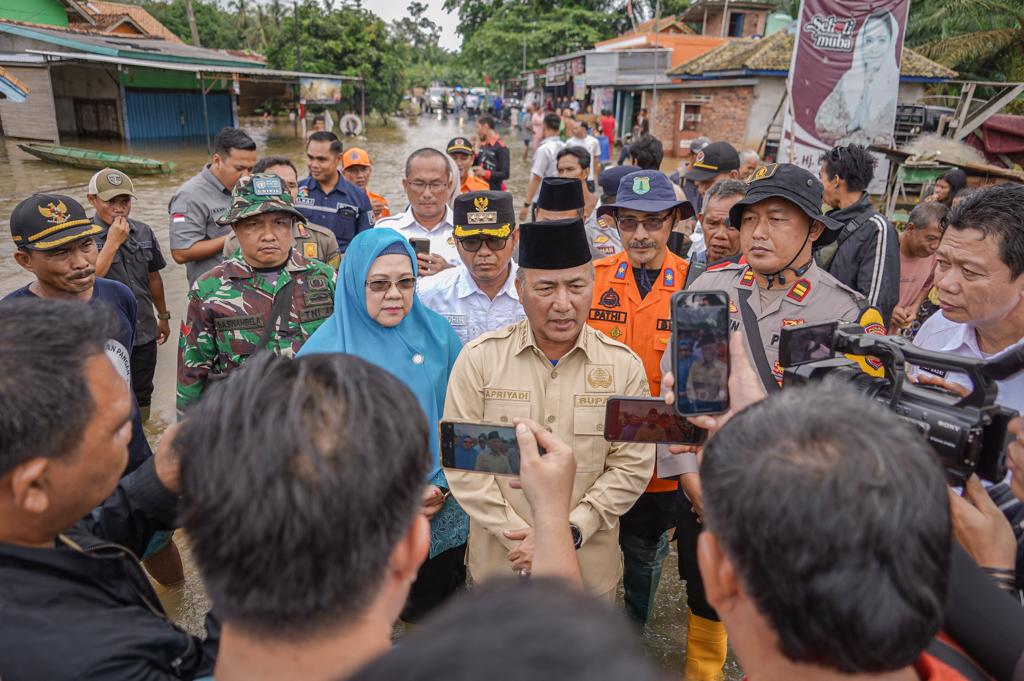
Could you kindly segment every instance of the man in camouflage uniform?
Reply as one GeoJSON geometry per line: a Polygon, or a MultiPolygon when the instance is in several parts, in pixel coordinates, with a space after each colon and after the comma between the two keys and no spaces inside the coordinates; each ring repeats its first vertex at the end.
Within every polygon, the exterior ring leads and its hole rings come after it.
{"type": "Polygon", "coordinates": [[[257,174],[241,178],[233,191],[231,209],[217,222],[231,227],[238,239],[239,251],[195,281],[189,295],[181,330],[178,359],[177,408],[179,416],[200,398],[209,381],[226,376],[258,350],[265,348],[279,355],[292,356],[333,311],[335,270],[318,260],[309,260],[293,249],[293,228],[296,221],[306,219],[294,208],[292,198],[279,176],[272,174],[257,174]]]}

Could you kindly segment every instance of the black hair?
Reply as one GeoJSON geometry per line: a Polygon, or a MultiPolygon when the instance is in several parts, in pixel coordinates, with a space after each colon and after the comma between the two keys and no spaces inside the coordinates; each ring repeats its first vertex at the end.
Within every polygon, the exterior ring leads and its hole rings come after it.
{"type": "Polygon", "coordinates": [[[254,635],[294,641],[358,619],[384,581],[390,554],[417,514],[430,462],[427,422],[413,393],[389,372],[346,354],[316,354],[292,360],[263,352],[252,357],[227,380],[213,384],[183,423],[174,443],[181,457],[182,505],[180,514],[206,587],[227,622],[254,635]]]}
{"type": "Polygon", "coordinates": [[[558,131],[561,126],[561,118],[557,113],[549,112],[544,115],[543,121],[543,125],[546,129],[558,131]]]}
{"type": "Polygon", "coordinates": [[[482,114],[477,119],[477,123],[480,124],[485,125],[493,129],[496,127],[496,122],[493,116],[489,114],[482,114]]]}
{"type": "Polygon", "coordinates": [[[941,229],[948,212],[947,206],[943,203],[935,201],[924,201],[915,206],[912,210],[907,220],[908,224],[912,224],[916,229],[927,229],[933,225],[937,224],[941,229]]]}
{"type": "Polygon", "coordinates": [[[843,383],[826,381],[810,386],[787,389],[738,413],[707,443],[700,472],[705,502],[705,528],[714,534],[737,571],[744,588],[777,635],[780,652],[793,662],[818,665],[847,674],[893,671],[913,664],[940,628],[947,587],[951,548],[950,516],[944,472],[924,438],[886,408],[843,383]]]}
{"type": "Polygon", "coordinates": [[[972,229],[981,231],[986,238],[998,238],[999,258],[1009,269],[1014,280],[1024,272],[1024,186],[1014,183],[1006,183],[981,189],[950,210],[946,218],[946,228],[958,231],[972,229]]]}
{"type": "Polygon", "coordinates": [[[966,188],[967,184],[967,176],[965,172],[958,168],[953,168],[942,174],[938,179],[944,180],[951,187],[946,200],[942,202],[947,206],[951,206],[953,199],[958,192],[966,188]]]}
{"type": "Polygon", "coordinates": [[[664,156],[663,146],[661,141],[652,135],[645,134],[637,137],[629,144],[629,154],[634,164],[640,169],[648,169],[659,170],[664,156]]]}
{"type": "Polygon", "coordinates": [[[737,196],[744,197],[748,189],[746,182],[737,179],[727,178],[718,181],[709,188],[703,197],[702,210],[701,212],[705,212],[711,200],[724,199],[731,198],[737,196]]]}
{"type": "Polygon", "coordinates": [[[562,158],[571,155],[575,157],[579,162],[581,170],[589,170],[591,165],[591,154],[584,148],[576,145],[563,147],[556,155],[556,162],[562,158]]]}
{"type": "Polygon", "coordinates": [[[560,580],[536,578],[527,581],[498,579],[454,599],[425,622],[422,628],[402,638],[399,644],[354,675],[349,681],[381,681],[401,678],[405,681],[434,681],[441,668],[446,681],[566,681],[663,681],[663,675],[653,667],[642,649],[638,635],[623,616],[604,603],[571,588],[560,580]]]}
{"type": "Polygon", "coordinates": [[[310,142],[329,142],[331,154],[341,154],[343,151],[343,146],[341,141],[334,133],[327,131],[316,131],[309,135],[307,142],[307,149],[310,142]]]}
{"type": "Polygon", "coordinates": [[[956,192],[956,194],[952,196],[951,207],[953,202],[961,201],[961,202],[972,196],[980,190],[979,188],[966,187],[956,192]]]}
{"type": "Polygon", "coordinates": [[[252,139],[242,128],[225,127],[217,132],[213,140],[213,150],[219,157],[226,157],[230,155],[232,149],[248,151],[255,151],[257,147],[255,143],[252,139]]]}
{"type": "Polygon", "coordinates": [[[104,352],[104,343],[119,335],[119,326],[112,312],[104,306],[94,306],[78,301],[64,301],[25,297],[0,302],[0,404],[0,476],[35,457],[57,458],[67,455],[76,448],[96,408],[84,372],[87,359],[104,352]]]}
{"type": "Polygon", "coordinates": [[[452,172],[448,156],[444,153],[432,147],[424,147],[414,151],[407,157],[405,165],[405,178],[409,177],[412,161],[418,158],[440,158],[444,163],[448,178],[452,180],[452,172]]]}
{"type": "Polygon", "coordinates": [[[824,165],[826,174],[829,178],[837,176],[846,182],[848,191],[865,191],[873,178],[876,160],[864,146],[853,144],[835,147],[823,154],[820,159],[824,165]]]}
{"type": "Polygon", "coordinates": [[[272,156],[259,159],[253,168],[252,174],[265,173],[268,168],[279,166],[286,166],[291,168],[298,177],[298,172],[296,167],[292,161],[284,157],[276,156],[272,156]]]}

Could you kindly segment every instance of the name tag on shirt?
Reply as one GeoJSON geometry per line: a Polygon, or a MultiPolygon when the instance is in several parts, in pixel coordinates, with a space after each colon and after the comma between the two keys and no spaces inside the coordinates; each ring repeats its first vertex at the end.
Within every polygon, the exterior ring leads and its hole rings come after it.
{"type": "Polygon", "coordinates": [[[315,206],[315,200],[310,197],[300,196],[295,200],[295,204],[301,206],[315,206]]]}
{"type": "Polygon", "coordinates": [[[461,314],[441,314],[453,327],[458,326],[465,326],[468,324],[468,320],[467,315],[461,314]]]}

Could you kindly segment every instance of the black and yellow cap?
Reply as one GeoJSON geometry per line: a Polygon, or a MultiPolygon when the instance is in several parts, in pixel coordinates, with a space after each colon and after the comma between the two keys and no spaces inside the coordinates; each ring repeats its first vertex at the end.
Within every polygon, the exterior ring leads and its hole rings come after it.
{"type": "Polygon", "coordinates": [[[103,228],[93,223],[80,203],[68,196],[56,194],[35,194],[17,204],[10,218],[10,228],[15,247],[41,251],[54,250],[79,239],[98,235],[103,232],[103,228]]]}
{"type": "Polygon", "coordinates": [[[515,226],[515,215],[511,193],[498,191],[477,191],[462,194],[456,197],[453,204],[454,237],[458,239],[477,236],[507,238],[515,226]]]}
{"type": "Polygon", "coordinates": [[[454,137],[449,141],[446,150],[448,154],[456,153],[474,154],[473,144],[465,137],[454,137]]]}

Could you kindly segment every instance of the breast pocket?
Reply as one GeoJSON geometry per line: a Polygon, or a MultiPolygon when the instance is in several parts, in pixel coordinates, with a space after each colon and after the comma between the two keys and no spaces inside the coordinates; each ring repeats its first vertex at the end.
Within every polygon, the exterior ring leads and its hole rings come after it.
{"type": "Polygon", "coordinates": [[[603,437],[605,420],[606,397],[592,395],[578,395],[574,396],[573,421],[573,449],[577,459],[577,469],[582,472],[603,471],[607,450],[607,443],[603,437]]]}
{"type": "Polygon", "coordinates": [[[488,423],[498,424],[512,426],[514,417],[529,418],[531,415],[531,404],[527,401],[521,401],[490,399],[484,399],[483,420],[488,423]]]}
{"type": "Polygon", "coordinates": [[[252,354],[255,346],[258,342],[265,323],[259,315],[225,317],[216,319],[215,323],[216,331],[216,340],[222,366],[230,369],[243,363],[248,356],[252,354]]]}

